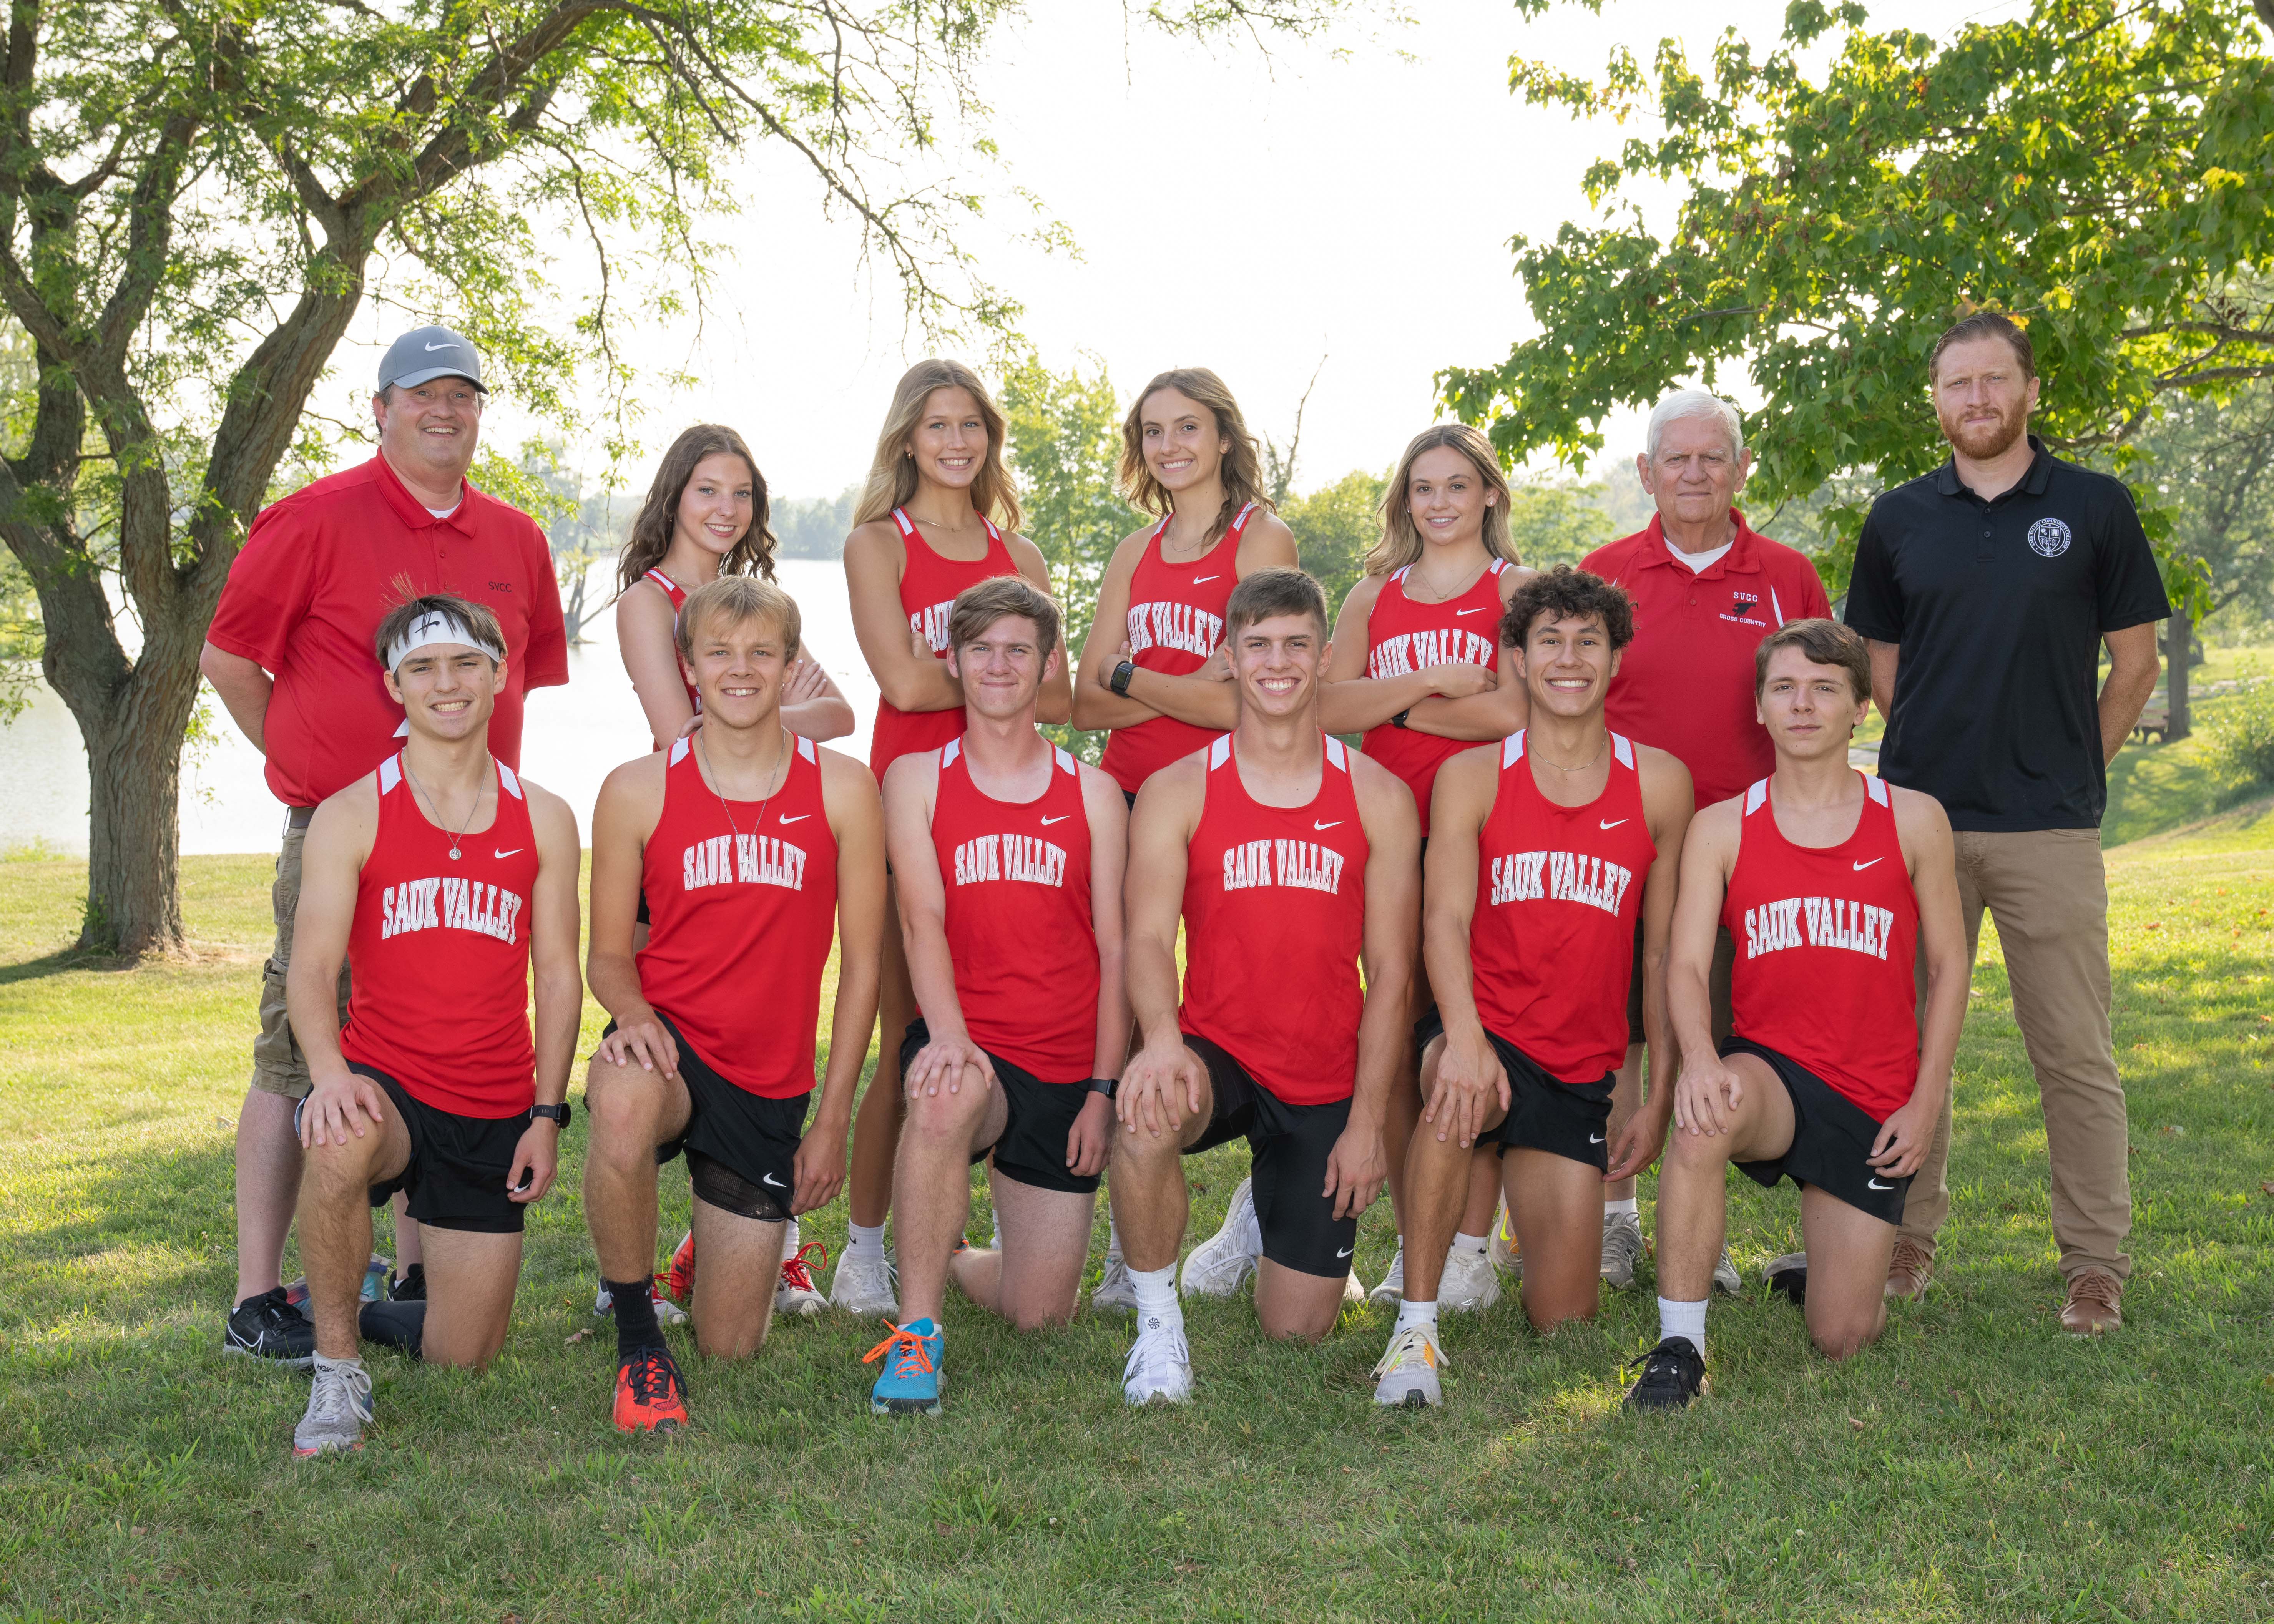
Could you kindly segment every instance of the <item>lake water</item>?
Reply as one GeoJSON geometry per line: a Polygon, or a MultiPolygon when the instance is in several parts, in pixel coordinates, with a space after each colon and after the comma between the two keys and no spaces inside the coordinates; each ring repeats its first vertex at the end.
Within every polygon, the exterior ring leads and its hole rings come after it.
{"type": "MultiPolygon", "coordinates": [[[[525,775],[568,800],[589,841],[591,807],[606,772],[647,747],[649,733],[615,646],[613,612],[605,608],[585,628],[586,641],[569,651],[570,682],[528,695],[523,757],[525,775]]],[[[75,854],[87,851],[88,793],[86,756],[76,725],[59,696],[41,685],[29,710],[0,732],[0,847],[41,843],[75,854]]],[[[184,762],[181,817],[182,852],[188,853],[272,852],[278,843],[283,813],[264,782],[261,757],[229,722],[217,702],[208,700],[222,734],[200,757],[184,762]]],[[[865,762],[878,692],[855,643],[841,564],[833,560],[784,560],[778,562],[779,582],[800,604],[808,652],[828,669],[856,712],[856,731],[832,746],[865,762]]],[[[613,562],[597,564],[587,593],[606,601],[613,562]]]]}

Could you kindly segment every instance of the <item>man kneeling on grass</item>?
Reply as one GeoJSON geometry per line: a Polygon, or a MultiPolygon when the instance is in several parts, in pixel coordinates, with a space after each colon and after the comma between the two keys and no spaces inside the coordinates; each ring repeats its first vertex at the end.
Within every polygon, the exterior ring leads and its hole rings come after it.
{"type": "Polygon", "coordinates": [[[870,1396],[874,1414],[938,1413],[945,1282],[1025,1329],[1072,1319],[1088,1249],[1096,1192],[1111,1141],[1111,1092],[1129,1041],[1120,919],[1126,806],[1113,778],[1052,745],[1034,725],[1039,694],[1060,659],[1058,606],[1024,578],[1010,575],[968,587],[955,598],[949,620],[948,669],[965,695],[966,732],[937,750],[903,756],[886,772],[883,792],[909,972],[922,1017],[910,1025],[900,1054],[908,1106],[892,1184],[904,1320],[867,1357],[885,1362],[870,1396]],[[969,1202],[969,1166],[990,1154],[1000,1251],[960,1247],[969,1202]]]}
{"type": "Polygon", "coordinates": [[[295,1125],[307,1154],[297,1221],[316,1334],[313,1391],[293,1441],[296,1456],[357,1447],[373,1413],[371,1380],[359,1357],[359,1332],[438,1365],[485,1366],[503,1345],[516,1285],[525,1209],[552,1187],[582,997],[577,968],[579,837],[573,814],[560,799],[519,778],[488,752],[488,721],[505,680],[503,634],[490,611],[446,594],[406,602],[382,619],[375,635],[389,694],[405,707],[408,738],[401,752],[318,807],[308,831],[286,998],[295,1036],[308,1059],[312,1086],[295,1125]],[[358,1305],[373,1236],[369,1212],[401,1190],[425,1241],[426,1299],[358,1305]],[[335,993],[343,957],[352,965],[353,989],[343,1028],[335,993]],[[527,1010],[534,969],[535,1041],[527,1010]]]}
{"type": "Polygon", "coordinates": [[[657,1166],[685,1151],[693,1192],[691,1241],[674,1261],[675,1277],[690,1270],[697,1349],[712,1357],[748,1357],[766,1339],[788,1219],[830,1201],[845,1181],[847,1127],[877,1009],[885,886],[882,814],[874,782],[861,763],[792,734],[779,715],[783,685],[800,647],[800,612],[786,591],[749,575],[732,575],[689,593],[678,617],[679,655],[700,696],[703,726],[691,735],[612,771],[595,806],[590,974],[594,996],[614,1017],[587,1072],[591,1137],[584,1205],[620,1340],[613,1417],[620,1432],[673,1431],[688,1424],[683,1380],[658,1325],[649,1272],[658,1237],[657,1166]],[[819,998],[833,934],[841,943],[827,1075],[809,1127],[819,998]],[[643,894],[651,914],[647,944],[634,951],[634,923],[643,894]]]}
{"type": "Polygon", "coordinates": [[[1910,1177],[1924,1157],[1949,1080],[1967,998],[1969,970],[1947,817],[1933,798],[1859,774],[1847,763],[1848,742],[1871,700],[1869,652],[1855,632],[1825,619],[1790,622],[1760,641],[1756,654],[1757,712],[1776,750],[1773,775],[1695,816],[1683,847],[1668,994],[1683,1061],[1657,1204],[1660,1338],[1625,1400],[1630,1408],[1680,1408],[1705,1388],[1706,1299],[1726,1226],[1726,1168],[1732,1163],[1767,1187],[1788,1177],[1801,1186],[1804,1256],[1771,1267],[1772,1281],[1803,1304],[1811,1339],[1829,1358],[1846,1358],[1876,1339],[1885,1325],[1885,1285],[1910,1177]],[[1731,1037],[1714,1052],[1706,986],[1718,925],[1736,939],[1731,1037]],[[1916,1019],[1916,954],[1923,943],[1928,984],[1925,1019],[1916,1019]]]}

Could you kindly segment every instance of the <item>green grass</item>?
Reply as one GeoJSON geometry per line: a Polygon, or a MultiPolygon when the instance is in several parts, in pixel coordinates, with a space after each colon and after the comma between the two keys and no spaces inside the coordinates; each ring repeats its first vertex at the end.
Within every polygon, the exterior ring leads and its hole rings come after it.
{"type": "MultiPolygon", "coordinates": [[[[1129,1413],[1118,1400],[1125,1326],[1110,1319],[1023,1340],[952,1306],[948,1410],[932,1424],[880,1423],[864,1413],[872,1328],[835,1317],[784,1327],[753,1364],[689,1366],[697,1432],[674,1447],[620,1440],[609,1428],[610,1339],[589,1335],[590,1259],[575,1193],[584,1126],[570,1133],[563,1189],[536,1214],[508,1350],[485,1376],[428,1371],[374,1351],[379,1420],[359,1456],[296,1465],[287,1451],[306,1380],[218,1357],[231,1269],[230,1141],[267,927],[265,859],[190,859],[184,871],[196,958],[121,972],[70,959],[82,868],[52,859],[0,866],[0,1037],[12,1063],[0,1130],[0,1619],[487,1620],[1140,1617],[1619,1620],[2241,1620],[2274,1618],[2274,815],[2262,805],[2188,836],[2112,853],[2118,1042],[2132,1098],[2136,1270],[2122,1333],[2093,1345],[2059,1335],[2040,1120],[1993,936],[1986,938],[1961,1062],[1955,1209],[1936,1288],[1864,1356],[1837,1368],[1809,1353],[1796,1315],[1753,1290],[1713,1312],[1714,1397],[1677,1418],[1623,1416],[1617,1368],[1655,1328],[1649,1287],[1608,1299],[1600,1321],[1541,1340],[1512,1303],[1449,1327],[1448,1405],[1433,1415],[1382,1414],[1367,1400],[1388,1317],[1353,1312],[1319,1349],[1264,1344],[1244,1302],[1192,1307],[1200,1400],[1186,1411],[1129,1413]]],[[[1747,1274],[1796,1243],[1796,1199],[1733,1184],[1733,1243],[1747,1274]]],[[[1196,1166],[1195,1233],[1213,1228],[1244,1157],[1227,1148],[1196,1166]]],[[[1387,1204],[1366,1219],[1359,1262],[1370,1280],[1389,1259],[1387,1204]]],[[[809,1222],[834,1248],[842,1205],[809,1222]]]]}

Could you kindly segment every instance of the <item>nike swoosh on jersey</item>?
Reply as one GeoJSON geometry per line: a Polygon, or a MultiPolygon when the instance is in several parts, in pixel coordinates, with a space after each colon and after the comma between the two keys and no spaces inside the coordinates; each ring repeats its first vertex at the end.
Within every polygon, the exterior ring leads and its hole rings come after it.
{"type": "Polygon", "coordinates": [[[1220,577],[1222,571],[1208,575],[1193,577],[1192,583],[1197,585],[1220,577]]]}
{"type": "Polygon", "coordinates": [[[1323,831],[1338,826],[1343,820],[1336,820],[1321,823],[1314,820],[1314,831],[1323,831]]]}
{"type": "Polygon", "coordinates": [[[1484,605],[1467,609],[1464,609],[1456,611],[1456,618],[1484,612],[1484,605]]]}
{"type": "Polygon", "coordinates": [[[512,848],[508,850],[497,850],[493,847],[493,855],[495,859],[501,860],[518,853],[523,848],[512,848]]]}
{"type": "Polygon", "coordinates": [[[812,816],[809,814],[784,815],[779,816],[779,823],[783,825],[787,825],[812,816]]]}
{"type": "Polygon", "coordinates": [[[1605,822],[1600,822],[1600,828],[1603,831],[1608,831],[1621,825],[1625,822],[1630,820],[1623,818],[1605,822]]]}
{"type": "Polygon", "coordinates": [[[1043,816],[1040,821],[1043,827],[1048,827],[1058,822],[1065,821],[1072,815],[1058,815],[1054,816],[1043,816]]]}
{"type": "Polygon", "coordinates": [[[1859,873],[1884,859],[1875,858],[1867,861],[1854,862],[1852,866],[1854,870],[1859,873]]]}

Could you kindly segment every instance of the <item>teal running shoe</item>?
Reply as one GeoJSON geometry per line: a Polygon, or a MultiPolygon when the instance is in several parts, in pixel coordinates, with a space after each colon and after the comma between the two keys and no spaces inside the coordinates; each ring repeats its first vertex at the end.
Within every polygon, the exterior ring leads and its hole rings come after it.
{"type": "Polygon", "coordinates": [[[891,1327],[891,1335],[863,1356],[863,1364],[883,1360],[885,1365],[871,1391],[871,1411],[879,1415],[919,1414],[937,1416],[940,1410],[940,1358],[944,1338],[941,1330],[927,1317],[903,1326],[891,1327]]]}

